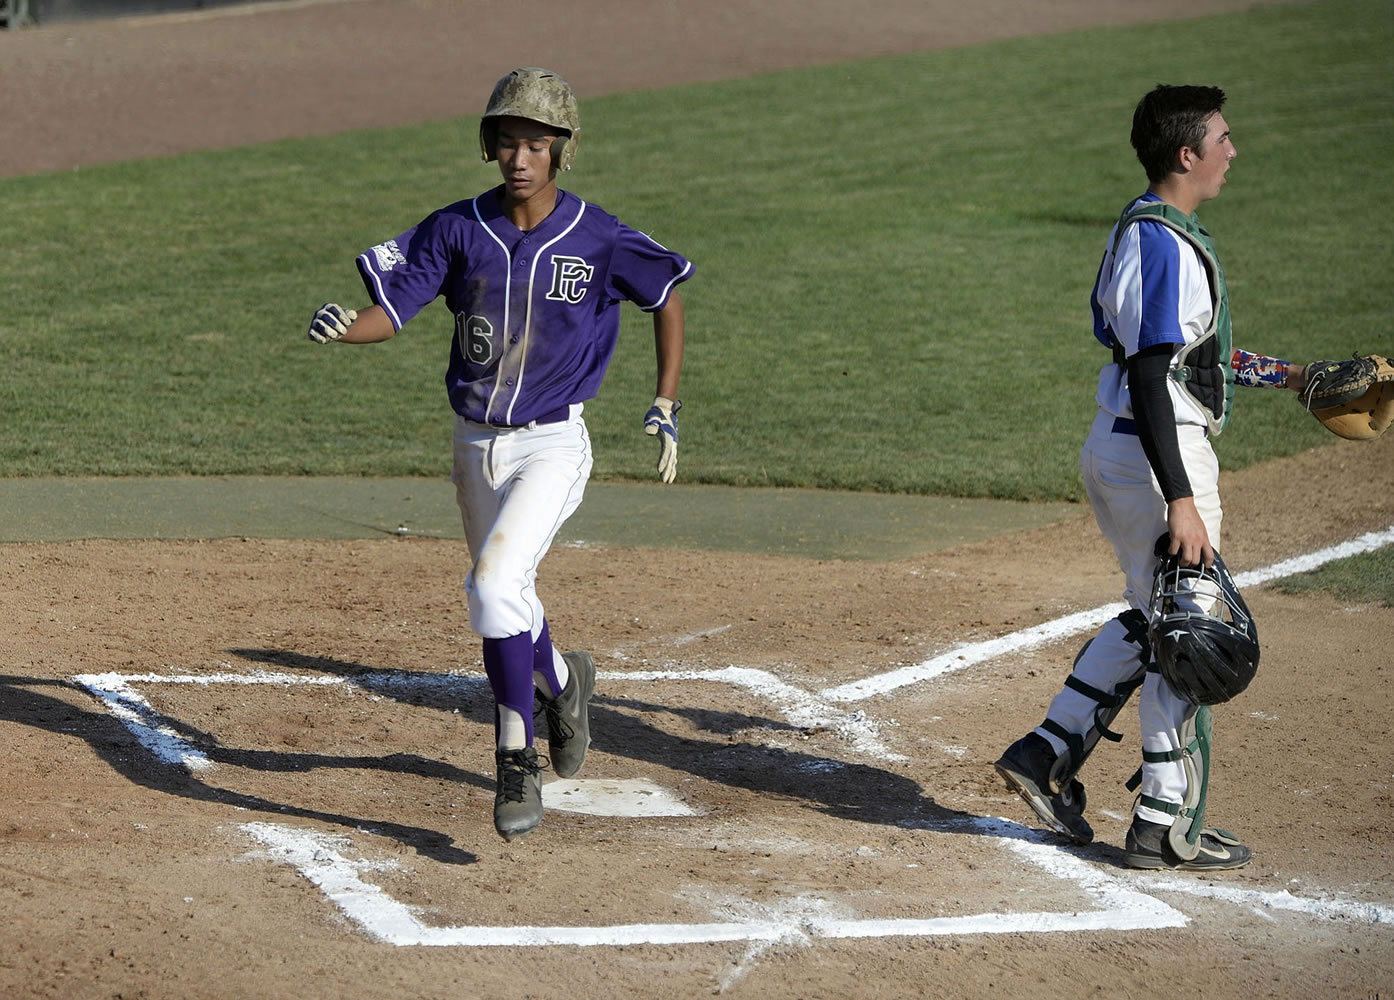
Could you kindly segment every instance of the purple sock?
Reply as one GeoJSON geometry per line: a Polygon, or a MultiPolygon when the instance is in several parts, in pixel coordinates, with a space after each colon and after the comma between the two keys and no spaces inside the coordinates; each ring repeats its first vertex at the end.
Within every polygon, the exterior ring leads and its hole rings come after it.
{"type": "MultiPolygon", "coordinates": [[[[484,638],[483,643],[483,655],[485,670],[497,704],[511,709],[523,716],[527,746],[533,745],[533,653],[530,633],[525,632],[502,639],[484,638]]],[[[499,721],[496,707],[495,719],[496,739],[498,735],[499,721]]]]}
{"type": "Polygon", "coordinates": [[[543,625],[538,638],[533,644],[533,670],[541,673],[554,695],[560,695],[562,688],[556,671],[552,645],[546,620],[544,619],[543,625]]]}

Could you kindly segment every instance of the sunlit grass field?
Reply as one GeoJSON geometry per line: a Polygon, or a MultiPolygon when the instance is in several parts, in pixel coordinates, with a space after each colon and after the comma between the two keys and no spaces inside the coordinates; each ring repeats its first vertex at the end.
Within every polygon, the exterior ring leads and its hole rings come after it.
{"type": "MultiPolygon", "coordinates": [[[[1394,3],[1333,0],[1184,22],[1100,30],[772,74],[709,85],[582,99],[583,145],[563,185],[693,259],[697,276],[683,288],[688,317],[680,478],[689,482],[817,487],[1025,499],[1080,499],[1076,454],[1090,417],[1096,371],[1108,356],[1090,337],[1087,298],[1108,226],[1146,182],[1126,140],[1133,104],[1157,82],[1220,84],[1239,155],[1222,196],[1202,208],[1229,278],[1239,346],[1300,361],[1393,347],[1394,222],[1383,207],[1394,176],[1394,3]]],[[[498,173],[478,161],[474,118],[0,180],[0,233],[7,292],[0,316],[0,476],[232,474],[447,475],[451,416],[442,383],[452,319],[438,302],[382,346],[311,345],[304,328],[321,302],[367,303],[352,259],[443,205],[492,186],[498,173]]],[[[599,479],[651,479],[655,448],[640,427],[655,381],[649,318],[631,307],[605,389],[587,408],[599,479]]],[[[1229,469],[1330,441],[1288,394],[1247,391],[1218,450],[1229,469]]]]}

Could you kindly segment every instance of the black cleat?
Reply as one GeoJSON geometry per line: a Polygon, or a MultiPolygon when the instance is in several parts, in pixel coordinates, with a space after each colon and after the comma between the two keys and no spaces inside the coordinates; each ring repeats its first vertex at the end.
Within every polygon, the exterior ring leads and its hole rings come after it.
{"type": "Polygon", "coordinates": [[[1126,837],[1125,860],[1130,867],[1142,869],[1163,869],[1189,871],[1228,870],[1242,867],[1251,861],[1252,851],[1229,832],[1212,828],[1203,828],[1197,844],[1199,850],[1195,858],[1184,861],[1174,853],[1166,836],[1170,826],[1135,817],[1126,837]]]}
{"type": "Polygon", "coordinates": [[[994,766],[1010,789],[1020,795],[1042,821],[1055,831],[1082,845],[1091,843],[1094,831],[1083,815],[1086,801],[1083,784],[1073,779],[1066,789],[1052,792],[1049,776],[1057,756],[1045,739],[1033,732],[1013,743],[994,766]]]}

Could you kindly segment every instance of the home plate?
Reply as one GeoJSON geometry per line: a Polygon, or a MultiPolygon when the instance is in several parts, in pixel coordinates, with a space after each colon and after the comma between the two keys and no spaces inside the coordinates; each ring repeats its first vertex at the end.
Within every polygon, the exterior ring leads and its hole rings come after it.
{"type": "Polygon", "coordinates": [[[544,808],[592,815],[633,817],[692,816],[698,814],[665,788],[647,779],[597,779],[585,780],[563,779],[545,783],[542,790],[544,808]]]}

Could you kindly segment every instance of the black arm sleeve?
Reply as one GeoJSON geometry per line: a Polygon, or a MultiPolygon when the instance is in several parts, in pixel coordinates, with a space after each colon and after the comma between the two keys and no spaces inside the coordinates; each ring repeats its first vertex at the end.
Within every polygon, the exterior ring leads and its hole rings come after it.
{"type": "Polygon", "coordinates": [[[1167,502],[1194,495],[1180,454],[1174,410],[1168,390],[1169,367],[1174,345],[1162,344],[1139,351],[1127,359],[1128,382],[1132,408],[1142,447],[1167,502]]]}

